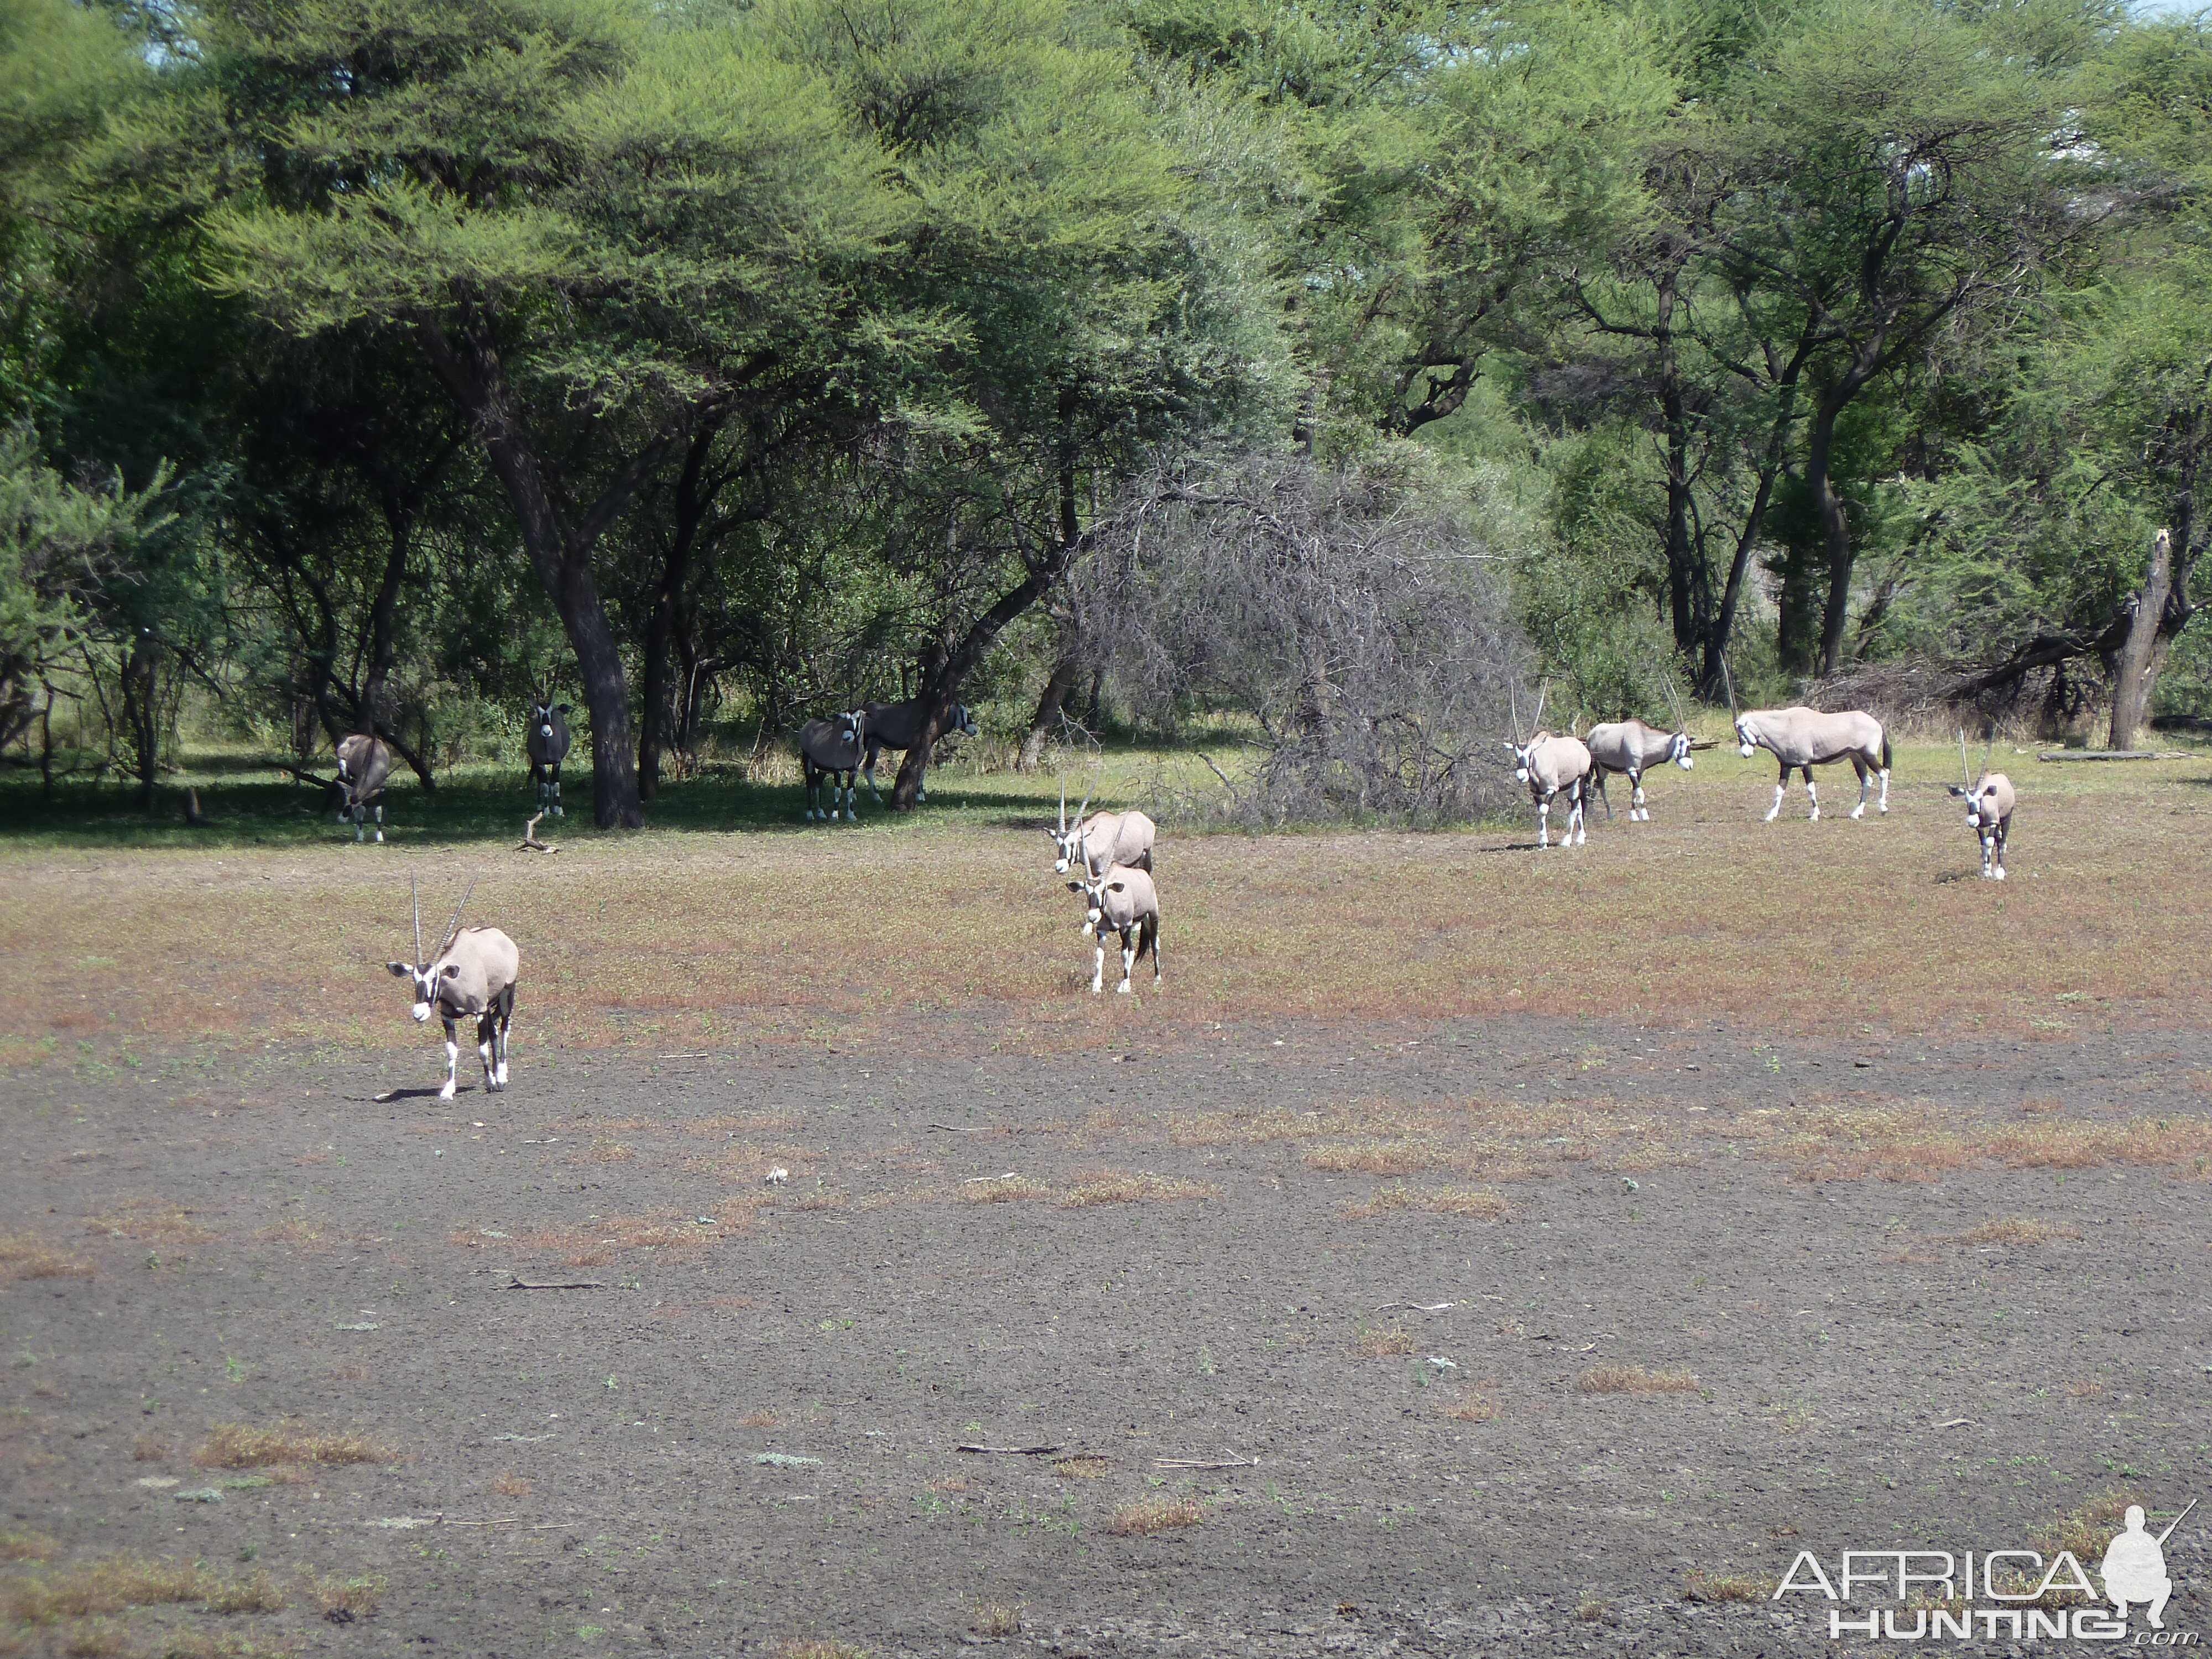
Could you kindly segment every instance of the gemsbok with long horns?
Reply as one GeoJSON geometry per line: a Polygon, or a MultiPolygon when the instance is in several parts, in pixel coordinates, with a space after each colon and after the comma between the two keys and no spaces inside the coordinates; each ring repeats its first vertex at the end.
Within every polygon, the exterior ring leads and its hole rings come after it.
{"type": "Polygon", "coordinates": [[[560,769],[572,743],[567,719],[572,706],[551,703],[550,696],[532,705],[525,744],[530,763],[530,779],[536,787],[541,816],[547,811],[558,817],[566,816],[561,800],[560,769]]]}
{"type": "Polygon", "coordinates": [[[1771,822],[1780,812],[1791,769],[1801,772],[1811,805],[1808,821],[1818,821],[1820,811],[1812,768],[1848,758],[1860,781],[1860,798],[1849,816],[1855,820],[1863,817],[1873,777],[1880,775],[1879,811],[1887,814],[1892,749],[1882,723],[1863,710],[1830,714],[1797,706],[1784,709],[1752,711],[1736,715],[1734,726],[1742,757],[1748,758],[1762,747],[1776,757],[1780,766],[1773,805],[1762,821],[1771,822]]]}
{"type": "Polygon", "coordinates": [[[364,816],[374,806],[376,844],[384,843],[382,797],[392,766],[392,750],[384,741],[370,734],[353,734],[340,740],[336,750],[337,787],[342,797],[337,820],[342,824],[350,817],[356,829],[357,845],[364,840],[364,816]]]}
{"type": "Polygon", "coordinates": [[[1630,821],[1650,821],[1650,814],[1642,781],[1645,771],[1671,763],[1686,771],[1692,769],[1692,742],[1677,702],[1677,729],[1670,732],[1659,730],[1638,718],[1594,726],[1583,741],[1592,757],[1591,775],[1609,819],[1613,817],[1606,787],[1608,774],[1624,775],[1632,784],[1630,821]]]}
{"type": "Polygon", "coordinates": [[[1560,845],[1564,848],[1586,842],[1586,806],[1589,779],[1593,762],[1590,750],[1577,738],[1548,733],[1540,725],[1547,692],[1540,696],[1536,733],[1524,742],[1520,739],[1516,699],[1514,707],[1516,740],[1504,744],[1515,760],[1515,779],[1527,787],[1539,813],[1540,848],[1548,848],[1548,817],[1553,800],[1565,793],[1570,812],[1560,845]]]}
{"type": "Polygon", "coordinates": [[[1097,877],[1116,864],[1152,873],[1156,825],[1146,814],[1133,810],[1117,813],[1103,812],[1085,818],[1089,796],[1087,793],[1071,823],[1065,801],[1066,785],[1062,779],[1058,830],[1048,831],[1056,848],[1055,874],[1063,874],[1079,866],[1087,876],[1097,877]]]}
{"type": "Polygon", "coordinates": [[[841,796],[846,821],[857,823],[856,781],[866,751],[866,710],[858,709],[806,722],[799,730],[798,744],[808,798],[805,821],[834,822],[838,817],[841,796]],[[825,779],[829,785],[829,807],[822,811],[822,790],[825,779]]]}
{"type": "Polygon", "coordinates": [[[1096,940],[1092,994],[1102,993],[1106,931],[1114,931],[1119,935],[1123,973],[1116,993],[1131,994],[1133,967],[1149,948],[1154,963],[1154,987],[1160,985],[1159,914],[1156,889],[1148,872],[1116,865],[1099,874],[1068,881],[1068,889],[1085,896],[1086,918],[1081,931],[1096,940]]]}
{"type": "Polygon", "coordinates": [[[2005,879],[2004,857],[2010,822],[2018,799],[2014,786],[2003,773],[1990,773],[1988,764],[1994,744],[1994,732],[1989,740],[1978,781],[1968,771],[1966,737],[1962,727],[1960,733],[1964,786],[1947,786],[1948,793],[1966,802],[1967,826],[1975,830],[1983,853],[1982,877],[2002,881],[2005,879]]]}
{"type": "MultiPolygon", "coordinates": [[[[882,805],[874,774],[878,751],[886,749],[904,752],[909,750],[919,738],[927,711],[928,699],[919,696],[895,704],[869,702],[863,708],[866,723],[866,756],[861,769],[876,805],[882,805]]],[[[954,735],[976,737],[979,728],[971,711],[963,703],[953,703],[947,722],[939,734],[940,738],[954,735]]],[[[926,787],[917,787],[916,801],[927,801],[926,787]]]]}
{"type": "Polygon", "coordinates": [[[488,1093],[503,1091],[507,1085],[509,1032],[519,970],[519,951],[514,941],[501,931],[489,927],[460,927],[460,919],[476,884],[473,878],[455,910],[437,951],[426,960],[422,953],[418,887],[410,874],[414,915],[416,962],[387,962],[390,975],[412,980],[415,995],[410,1014],[417,1023],[427,1022],[434,1009],[443,1023],[447,1069],[440,1099],[453,1099],[457,1088],[457,1024],[464,1018],[474,1020],[488,1093]]]}

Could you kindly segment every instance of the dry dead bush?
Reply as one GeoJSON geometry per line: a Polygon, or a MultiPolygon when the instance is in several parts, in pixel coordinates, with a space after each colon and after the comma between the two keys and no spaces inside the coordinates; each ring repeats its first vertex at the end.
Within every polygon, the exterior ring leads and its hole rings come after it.
{"type": "Polygon", "coordinates": [[[207,1441],[192,1455],[192,1463],[204,1468],[242,1468],[299,1463],[349,1464],[392,1462],[393,1455],[359,1432],[319,1431],[300,1422],[288,1422],[272,1427],[258,1428],[241,1424],[217,1424],[211,1426],[207,1441]]]}
{"type": "Polygon", "coordinates": [[[133,1461],[143,1462],[164,1462],[173,1455],[172,1443],[164,1436],[151,1430],[139,1433],[135,1437],[132,1448],[133,1461]]]}
{"type": "Polygon", "coordinates": [[[95,1270],[93,1262],[69,1254],[35,1237],[17,1235],[0,1237],[0,1282],[34,1279],[91,1275],[95,1270]]]}
{"type": "Polygon", "coordinates": [[[1149,1536],[1169,1529],[1200,1524],[1206,1517],[1206,1506],[1192,1495],[1173,1495],[1141,1499],[1122,1506],[1115,1511],[1108,1530],[1116,1536],[1149,1536]]]}
{"type": "Polygon", "coordinates": [[[46,1534],[28,1529],[0,1530],[0,1559],[40,1562],[51,1560],[62,1552],[59,1541],[46,1534]]]}
{"type": "Polygon", "coordinates": [[[1455,1419],[1470,1422],[1487,1422],[1499,1416],[1498,1408],[1492,1399],[1476,1389],[1468,1389],[1459,1399],[1445,1407],[1444,1414],[1455,1419]]]}
{"type": "Polygon", "coordinates": [[[125,1555],[115,1555],[11,1581],[2,1592],[9,1614],[21,1625],[52,1626],[64,1620],[118,1613],[131,1607],[201,1602],[217,1613],[274,1612],[286,1605],[283,1592],[268,1573],[259,1571],[232,1578],[193,1564],[125,1555]]]}
{"type": "Polygon", "coordinates": [[[528,1496],[533,1489],[534,1482],[516,1471],[504,1471],[492,1477],[487,1483],[488,1490],[501,1497],[520,1498],[528,1496]]]}
{"type": "Polygon", "coordinates": [[[1003,1637],[1018,1633],[1022,1627],[1023,1604],[1000,1598],[978,1601],[971,1610],[969,1629],[978,1635],[988,1638],[1003,1637]]]}
{"type": "Polygon", "coordinates": [[[1387,1213],[1407,1211],[1456,1215],[1492,1219],[1502,1218],[1509,1210],[1503,1198],[1492,1192],[1471,1188],[1407,1188],[1402,1183],[1375,1191],[1364,1204],[1340,1204],[1340,1212],[1350,1217],[1364,1218],[1387,1213]]]}
{"type": "Polygon", "coordinates": [[[1056,1459],[1052,1465],[1054,1473],[1063,1479],[1085,1480],[1103,1478],[1109,1473],[1110,1461],[1102,1456],[1079,1455],[1056,1459]]]}
{"type": "Polygon", "coordinates": [[[1713,1603],[1733,1601],[1759,1602],[1766,1600],[1773,1588],[1771,1584],[1746,1575],[1713,1573],[1693,1568],[1680,1595],[1686,1601],[1713,1603]]]}
{"type": "Polygon", "coordinates": [[[1059,1200],[1062,1207],[1081,1207],[1105,1204],[1209,1200],[1221,1196],[1221,1189],[1211,1184],[1145,1174],[1132,1174],[1111,1170],[1096,1170],[1078,1176],[1059,1200]]]}
{"type": "Polygon", "coordinates": [[[1595,1367],[1585,1372],[1576,1385],[1579,1392],[1591,1395],[1617,1393],[1647,1394],[1699,1391],[1700,1384],[1693,1373],[1686,1369],[1653,1370],[1639,1366],[1595,1367]]]}
{"type": "Polygon", "coordinates": [[[1356,1350],[1364,1356],[1377,1358],[1406,1355],[1412,1352],[1413,1344],[1411,1334],[1399,1325],[1364,1332],[1357,1339],[1356,1350]]]}
{"type": "Polygon", "coordinates": [[[2033,1245],[2055,1239],[2081,1240],[2082,1234],[2077,1228],[2042,1223],[2019,1217],[1991,1218],[1956,1236],[1956,1242],[1967,1244],[2033,1245]]]}

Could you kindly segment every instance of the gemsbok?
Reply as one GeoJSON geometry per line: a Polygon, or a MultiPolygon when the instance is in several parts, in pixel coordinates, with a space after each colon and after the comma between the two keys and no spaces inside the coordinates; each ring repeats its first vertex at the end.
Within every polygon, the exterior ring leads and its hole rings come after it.
{"type": "MultiPolygon", "coordinates": [[[[918,738],[927,711],[927,699],[919,696],[895,704],[869,702],[863,708],[866,721],[866,756],[861,769],[876,805],[882,805],[874,774],[879,750],[908,750],[918,738]]],[[[954,703],[939,738],[956,735],[975,737],[979,728],[970,710],[963,703],[954,703]]],[[[916,801],[926,801],[926,788],[917,788],[916,801]]]]}
{"type": "Polygon", "coordinates": [[[2004,859],[2010,820],[2016,805],[2016,791],[2005,774],[1988,772],[1988,763],[1994,746],[1994,732],[1986,748],[1980,780],[1975,781],[1968,769],[1965,733],[1962,728],[1960,733],[1964,786],[1947,786],[1948,793],[1966,803],[1966,823],[1975,830],[1983,852],[1983,878],[2005,880],[2004,859]]]}
{"type": "Polygon", "coordinates": [[[1686,771],[1692,769],[1692,739],[1685,729],[1665,732],[1638,718],[1593,726],[1583,741],[1592,757],[1591,775],[1610,819],[1613,816],[1606,786],[1609,773],[1625,775],[1632,784],[1630,821],[1650,821],[1650,814],[1642,781],[1645,771],[1671,763],[1686,771]]]}
{"type": "Polygon", "coordinates": [[[1781,811],[1791,769],[1801,772],[1811,805],[1808,821],[1817,821],[1820,814],[1811,768],[1848,758],[1860,782],[1860,797],[1849,816],[1855,820],[1863,817],[1873,775],[1878,771],[1881,783],[1879,810],[1886,814],[1891,766],[1891,746],[1882,723],[1863,711],[1826,714],[1800,706],[1784,709],[1752,711],[1735,716],[1735,728],[1741,755],[1748,759],[1762,747],[1778,757],[1779,772],[1773,805],[1762,821],[1771,822],[1781,811]]]}
{"type": "Polygon", "coordinates": [[[1092,994],[1102,993],[1106,931],[1113,930],[1119,935],[1123,973],[1116,993],[1131,994],[1133,966],[1149,947],[1153,962],[1155,988],[1161,983],[1158,907],[1155,885],[1147,872],[1114,865],[1100,874],[1067,882],[1068,890],[1084,895],[1087,916],[1081,931],[1096,940],[1092,994]]]}
{"type": "Polygon", "coordinates": [[[1152,873],[1156,825],[1146,814],[1133,810],[1117,813],[1102,812],[1085,819],[1088,793],[1071,823],[1066,805],[1064,779],[1060,789],[1059,830],[1048,832],[1056,848],[1055,874],[1063,874],[1080,866],[1087,876],[1097,877],[1115,864],[1152,873]]]}
{"type": "Polygon", "coordinates": [[[805,817],[806,821],[834,822],[838,818],[841,796],[846,821],[857,823],[855,781],[866,752],[866,710],[852,710],[831,717],[807,721],[799,730],[798,743],[809,803],[805,817]],[[829,782],[829,808],[822,811],[822,790],[824,779],[829,782]]]}
{"type": "Polygon", "coordinates": [[[1548,848],[1548,817],[1553,799],[1565,793],[1570,811],[1561,842],[1562,848],[1586,842],[1586,806],[1589,777],[1592,766],[1591,751],[1579,738],[1559,736],[1540,728],[1546,692],[1540,699],[1536,717],[1539,730],[1525,742],[1520,741],[1516,705],[1515,708],[1516,740],[1504,744],[1515,760],[1515,780],[1527,786],[1539,813],[1540,848],[1548,848]]]}
{"type": "Polygon", "coordinates": [[[392,751],[385,742],[371,734],[353,734],[341,740],[336,747],[337,784],[342,798],[337,821],[343,824],[350,817],[356,831],[356,844],[364,841],[364,816],[373,805],[375,823],[375,842],[384,843],[382,796],[392,765],[392,751]]]}
{"type": "Polygon", "coordinates": [[[419,888],[410,876],[413,896],[416,963],[387,962],[389,974],[412,981],[416,996],[410,1012],[417,1023],[427,1022],[434,1009],[443,1023],[447,1072],[439,1098],[450,1101],[456,1094],[457,1024],[464,1018],[474,1020],[488,1093],[503,1091],[507,1084],[508,1036],[519,969],[519,951],[511,938],[490,926],[461,928],[459,922],[476,883],[472,880],[456,908],[438,951],[424,960],[420,925],[419,888]]]}
{"type": "Polygon", "coordinates": [[[565,817],[561,799],[560,769],[570,748],[571,739],[567,718],[570,711],[570,704],[551,704],[549,698],[533,704],[526,739],[532,781],[536,787],[540,815],[548,811],[555,817],[565,817]]]}

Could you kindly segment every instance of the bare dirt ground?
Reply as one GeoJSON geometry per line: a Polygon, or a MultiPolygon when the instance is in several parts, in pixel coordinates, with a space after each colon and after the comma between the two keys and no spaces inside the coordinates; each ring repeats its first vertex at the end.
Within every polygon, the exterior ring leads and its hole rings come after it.
{"type": "MultiPolygon", "coordinates": [[[[434,1097],[442,1060],[374,964],[404,950],[405,890],[350,848],[269,855],[241,878],[213,854],[25,854],[13,867],[0,1212],[0,1652],[934,1655],[981,1643],[1025,1654],[1798,1654],[1836,1650],[1818,1598],[1764,1599],[1800,1550],[2075,1548],[2092,1568],[2130,1498],[2165,1517],[2212,1486],[2206,1195],[2212,1044],[2195,1015],[2203,792],[2173,775],[2050,795],[2006,890],[1958,878],[1971,843],[1928,807],[1884,823],[1743,826],[1715,811],[1544,861],[1476,836],[1211,841],[1176,849],[1167,994],[1096,1002],[1074,987],[1081,940],[1012,830],[933,847],[983,897],[934,934],[808,839],[773,849],[580,842],[557,878],[493,896],[532,920],[512,1091],[434,1097]],[[1841,856],[1875,871],[1840,907],[1788,902],[1841,856]],[[1636,1014],[1572,1001],[1639,978],[1654,988],[1636,1014]]],[[[2168,1541],[2171,1632],[2212,1622],[2212,1565],[2194,1516],[2168,1541]]],[[[2051,1652],[2003,1632],[1924,1650],[2051,1652]]]]}

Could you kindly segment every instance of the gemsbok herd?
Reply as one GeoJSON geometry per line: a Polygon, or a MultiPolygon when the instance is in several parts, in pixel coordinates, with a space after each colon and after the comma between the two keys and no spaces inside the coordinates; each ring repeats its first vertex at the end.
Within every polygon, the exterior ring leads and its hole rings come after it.
{"type": "MultiPolygon", "coordinates": [[[[1697,747],[1678,700],[1673,731],[1636,719],[1594,725],[1583,737],[1544,729],[1545,696],[1539,696],[1534,733],[1522,732],[1516,699],[1510,700],[1515,737],[1504,744],[1537,811],[1539,848],[1549,848],[1552,807],[1563,806],[1560,847],[1586,845],[1592,794],[1613,815],[1606,781],[1616,775],[1628,781],[1630,823],[1651,819],[1644,778],[1668,763],[1691,772],[1697,747]]],[[[1154,874],[1155,823],[1140,811],[1089,812],[1088,793],[1071,818],[1062,781],[1057,828],[1051,829],[1055,872],[1083,902],[1082,933],[1094,944],[1091,993],[1103,993],[1108,934],[1116,936],[1122,963],[1117,993],[1132,994],[1134,965],[1150,952],[1155,988],[1161,984],[1160,910],[1154,874]]],[[[520,956],[514,942],[495,927],[460,926],[472,881],[436,951],[423,956],[418,895],[415,901],[415,961],[387,963],[389,973],[412,981],[412,1018],[426,1024],[434,1010],[445,1030],[447,1069],[441,1098],[456,1094],[459,1023],[473,1021],[488,1091],[504,1090],[520,956]]],[[[1830,713],[1795,708],[1734,712],[1734,737],[1744,758],[1766,750],[1779,767],[1769,823],[1780,813],[1793,769],[1803,779],[1812,820],[1820,817],[1814,768],[1849,761],[1861,787],[1850,817],[1859,819],[1878,781],[1877,810],[1887,814],[1893,752],[1882,722],[1863,711],[1830,713]]],[[[921,739],[927,708],[921,698],[897,704],[872,703],[805,724],[797,736],[811,822],[854,821],[858,783],[864,778],[878,805],[873,768],[881,750],[909,750],[921,739]]],[[[1993,733],[1977,779],[1960,731],[1961,784],[1947,786],[1979,841],[1984,878],[2005,880],[2005,852],[2017,793],[2008,777],[1988,770],[1993,733]]],[[[338,743],[333,793],[340,823],[350,819],[360,843],[373,817],[377,843],[384,842],[383,795],[393,759],[391,746],[375,735],[354,734],[338,743]]],[[[560,768],[569,750],[568,708],[546,695],[532,706],[525,742],[540,815],[561,815],[560,768]]],[[[965,705],[954,704],[942,734],[975,736],[977,722],[965,705]]]]}

